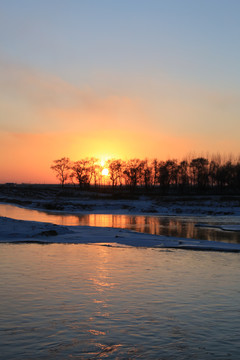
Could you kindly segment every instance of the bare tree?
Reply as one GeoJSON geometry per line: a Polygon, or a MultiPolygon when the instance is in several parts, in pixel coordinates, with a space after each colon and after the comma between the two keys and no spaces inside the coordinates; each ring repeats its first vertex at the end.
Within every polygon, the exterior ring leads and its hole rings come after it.
{"type": "Polygon", "coordinates": [[[152,182],[152,174],[153,170],[151,164],[150,166],[147,159],[146,158],[143,162],[142,160],[142,176],[144,185],[146,189],[148,189],[152,182]]]}
{"type": "Polygon", "coordinates": [[[187,161],[185,160],[182,160],[178,166],[178,183],[181,189],[185,189],[189,182],[189,178],[188,169],[189,165],[187,161]]]}
{"type": "Polygon", "coordinates": [[[112,160],[108,160],[107,164],[109,172],[110,179],[112,183],[112,184],[113,189],[116,185],[118,180],[120,183],[120,181],[122,174],[122,160],[118,159],[110,159],[112,160]]]}
{"type": "Polygon", "coordinates": [[[157,159],[154,159],[152,162],[152,168],[153,180],[153,184],[155,187],[158,183],[159,175],[159,163],[157,159]]]}
{"type": "Polygon", "coordinates": [[[137,159],[132,159],[128,161],[127,160],[126,164],[124,172],[123,172],[125,176],[126,182],[128,184],[131,186],[132,191],[134,191],[141,178],[142,174],[142,170],[143,164],[141,160],[137,159]]]}
{"type": "Polygon", "coordinates": [[[198,158],[192,159],[191,164],[190,162],[190,167],[192,170],[194,179],[193,183],[200,189],[206,188],[209,183],[209,175],[208,166],[209,162],[208,159],[202,158],[204,157],[200,157],[198,158]]]}
{"type": "Polygon", "coordinates": [[[215,162],[217,161],[211,160],[210,164],[209,165],[209,179],[212,189],[216,184],[217,186],[217,175],[220,167],[219,163],[215,162]]]}
{"type": "Polygon", "coordinates": [[[98,182],[99,183],[100,183],[101,175],[102,175],[101,172],[102,168],[99,164],[99,159],[93,157],[89,159],[89,164],[90,180],[95,186],[96,188],[98,182]]]}
{"type": "Polygon", "coordinates": [[[62,186],[62,188],[69,177],[69,171],[71,167],[71,163],[69,158],[63,157],[63,158],[56,160],[53,161],[54,164],[51,167],[51,168],[56,174],[56,176],[60,182],[60,183],[62,186]]]}
{"type": "Polygon", "coordinates": [[[177,161],[175,160],[168,160],[165,162],[160,162],[159,165],[159,182],[161,186],[164,190],[167,190],[168,189],[170,185],[176,185],[178,180],[178,168],[177,161]]]}
{"type": "Polygon", "coordinates": [[[91,165],[89,161],[89,159],[83,159],[73,163],[72,169],[72,173],[71,175],[72,179],[76,179],[80,187],[82,187],[90,184],[91,178],[91,165]]]}
{"type": "MultiPolygon", "coordinates": [[[[235,157],[233,161],[229,158],[224,160],[220,154],[204,157],[192,157],[179,162],[175,160],[160,161],[156,159],[151,161],[138,159],[132,159],[125,161],[118,159],[112,159],[107,162],[108,174],[113,188],[122,184],[128,186],[131,191],[135,190],[137,186],[144,187],[148,192],[151,187],[160,185],[160,189],[164,192],[168,192],[170,189],[179,193],[189,191],[196,189],[200,191],[240,191],[240,158],[235,157]]],[[[99,160],[95,158],[88,158],[82,159],[73,163],[68,158],[64,157],[53,162],[51,168],[56,174],[57,178],[63,187],[69,178],[78,183],[81,188],[93,184],[100,183],[103,176],[102,173],[103,168],[100,164],[99,160]]]]}

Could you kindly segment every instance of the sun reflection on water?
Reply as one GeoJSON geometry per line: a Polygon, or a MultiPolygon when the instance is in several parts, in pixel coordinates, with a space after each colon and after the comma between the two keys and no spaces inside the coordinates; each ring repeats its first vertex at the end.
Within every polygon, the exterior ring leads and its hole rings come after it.
{"type": "MultiPolygon", "coordinates": [[[[195,224],[199,222],[199,218],[189,217],[182,217],[152,216],[130,215],[98,214],[65,215],[21,208],[12,205],[4,204],[0,204],[0,216],[4,216],[20,220],[24,220],[49,222],[60,225],[71,226],[90,226],[109,227],[124,228],[140,232],[158,235],[173,236],[177,237],[210,240],[240,243],[240,233],[234,232],[224,232],[217,229],[196,227],[195,224]]],[[[215,221],[222,221],[215,218],[210,220],[201,218],[201,221],[206,223],[215,221]]]]}
{"type": "Polygon", "coordinates": [[[2,316],[1,329],[1,340],[8,345],[5,359],[16,359],[20,351],[25,354],[25,358],[92,359],[136,359],[159,359],[160,350],[164,358],[175,359],[198,358],[212,360],[212,352],[216,354],[215,358],[231,358],[226,354],[231,353],[233,359],[238,359],[239,351],[238,339],[239,319],[236,314],[239,310],[239,254],[193,252],[111,247],[96,245],[72,245],[54,244],[43,246],[32,244],[12,245],[2,243],[0,255],[0,269],[1,279],[0,296],[2,316]],[[204,343],[204,347],[199,347],[199,341],[204,343]],[[226,341],[221,341],[224,334],[226,341]]]}

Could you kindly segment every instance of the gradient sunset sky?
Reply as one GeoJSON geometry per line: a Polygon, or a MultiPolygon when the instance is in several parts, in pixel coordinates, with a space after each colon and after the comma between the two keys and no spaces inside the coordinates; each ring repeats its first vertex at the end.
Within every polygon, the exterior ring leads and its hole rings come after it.
{"type": "Polygon", "coordinates": [[[57,181],[50,168],[53,160],[66,156],[74,161],[93,156],[101,158],[112,157],[127,159],[132,157],[165,159],[170,158],[183,158],[186,154],[231,153],[240,155],[240,18],[240,0],[61,0],[0,0],[0,182],[30,182],[45,183],[57,181]]]}

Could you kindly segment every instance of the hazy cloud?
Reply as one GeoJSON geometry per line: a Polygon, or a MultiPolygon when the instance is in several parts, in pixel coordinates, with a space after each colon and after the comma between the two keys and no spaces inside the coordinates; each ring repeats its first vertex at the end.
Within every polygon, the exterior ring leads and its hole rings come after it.
{"type": "Polygon", "coordinates": [[[9,131],[43,132],[46,131],[75,131],[92,129],[113,128],[129,128],[139,125],[146,119],[143,115],[144,112],[142,106],[138,100],[123,96],[117,96],[111,95],[104,97],[99,96],[89,89],[80,89],[66,82],[59,78],[37,72],[28,68],[1,63],[0,91],[1,97],[0,103],[1,111],[1,116],[0,120],[2,129],[9,131]]]}

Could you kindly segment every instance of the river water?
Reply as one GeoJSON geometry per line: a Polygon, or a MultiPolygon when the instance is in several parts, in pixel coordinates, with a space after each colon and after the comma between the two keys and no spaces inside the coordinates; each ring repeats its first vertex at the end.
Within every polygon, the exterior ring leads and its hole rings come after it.
{"type": "Polygon", "coordinates": [[[59,244],[43,245],[42,244],[0,244],[0,358],[5,360],[32,359],[74,359],[115,359],[124,360],[128,359],[201,360],[238,360],[240,353],[239,335],[240,331],[240,281],[240,254],[175,250],[143,249],[94,245],[69,245],[59,244]]]}
{"type": "MultiPolygon", "coordinates": [[[[0,244],[0,359],[15,360],[27,359],[54,360],[132,359],[157,360],[213,360],[238,360],[240,355],[239,335],[240,331],[240,254],[228,253],[142,248],[81,244],[53,244],[45,245],[25,244],[0,244]]],[[[215,234],[224,234],[226,241],[238,241],[238,239],[229,239],[227,234],[239,234],[212,229],[199,229],[194,226],[200,218],[185,218],[105,215],[57,215],[20,208],[8,205],[0,205],[0,215],[26,220],[44,221],[69,225],[114,226],[153,233],[192,237],[196,230],[207,230],[200,236],[215,234]]],[[[201,222],[223,223],[224,218],[201,218],[201,222]]],[[[231,218],[231,223],[236,223],[238,218],[231,218]]]]}
{"type": "Polygon", "coordinates": [[[60,225],[76,226],[81,225],[107,227],[125,228],[136,231],[158,235],[172,236],[186,238],[229,242],[236,243],[240,243],[240,232],[228,231],[223,231],[219,229],[213,228],[195,227],[199,222],[212,225],[225,224],[240,224],[240,216],[225,216],[220,217],[208,216],[194,217],[190,216],[186,217],[174,216],[148,216],[124,215],[102,214],[90,214],[84,215],[70,214],[61,214],[57,213],[40,211],[18,207],[13,205],[4,204],[0,204],[0,216],[8,217],[21,220],[48,222],[60,225]]]}

